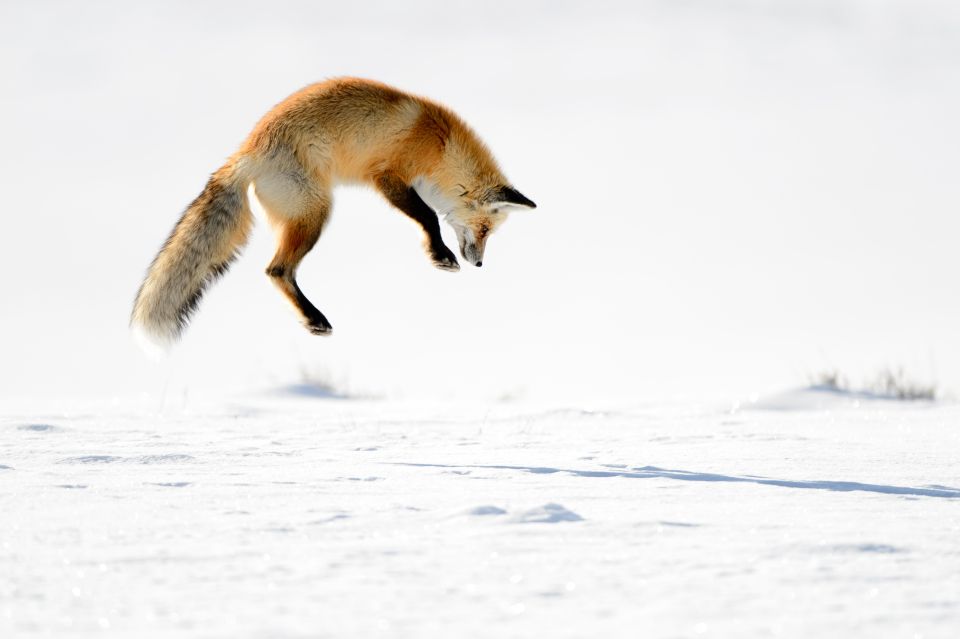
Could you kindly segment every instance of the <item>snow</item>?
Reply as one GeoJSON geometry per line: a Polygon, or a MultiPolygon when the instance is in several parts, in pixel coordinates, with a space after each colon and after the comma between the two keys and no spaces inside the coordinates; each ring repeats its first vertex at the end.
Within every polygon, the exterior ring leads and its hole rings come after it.
{"type": "Polygon", "coordinates": [[[0,592],[0,636],[276,637],[445,636],[471,637],[784,636],[951,637],[960,625],[960,483],[955,452],[960,441],[958,405],[868,400],[822,409],[818,391],[796,391],[790,408],[762,409],[763,399],[738,408],[686,401],[569,409],[512,403],[456,404],[317,398],[304,395],[252,393],[213,402],[161,406],[147,401],[64,403],[52,413],[18,402],[4,404],[0,421],[2,584],[0,592]]]}

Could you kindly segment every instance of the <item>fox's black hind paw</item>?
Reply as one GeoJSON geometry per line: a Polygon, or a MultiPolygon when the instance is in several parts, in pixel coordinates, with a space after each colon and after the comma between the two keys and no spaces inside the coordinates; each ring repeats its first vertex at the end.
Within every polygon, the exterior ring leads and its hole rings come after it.
{"type": "Polygon", "coordinates": [[[332,334],[333,327],[325,317],[318,311],[315,314],[311,312],[311,316],[307,318],[304,324],[307,329],[311,334],[327,336],[332,334]]]}
{"type": "Polygon", "coordinates": [[[305,327],[314,335],[318,335],[327,336],[332,334],[332,328],[329,324],[323,325],[309,324],[305,327]]]}

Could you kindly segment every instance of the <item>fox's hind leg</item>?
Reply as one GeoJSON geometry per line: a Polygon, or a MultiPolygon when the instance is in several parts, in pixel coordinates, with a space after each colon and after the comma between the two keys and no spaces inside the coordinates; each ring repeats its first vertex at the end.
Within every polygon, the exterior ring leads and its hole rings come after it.
{"type": "Polygon", "coordinates": [[[303,257],[312,249],[320,235],[323,224],[322,220],[311,219],[288,222],[278,229],[278,249],[266,271],[274,283],[299,312],[306,328],[312,333],[318,335],[329,335],[332,331],[332,326],[326,318],[310,301],[301,290],[296,280],[296,271],[303,257]]]}
{"type": "Polygon", "coordinates": [[[298,192],[285,184],[286,189],[276,189],[277,183],[266,182],[256,185],[257,195],[277,233],[277,250],[266,270],[268,276],[299,313],[304,324],[311,333],[318,335],[329,335],[332,331],[332,326],[326,318],[306,297],[296,281],[296,272],[301,261],[317,242],[331,209],[332,200],[327,192],[311,192],[305,189],[298,192]]]}

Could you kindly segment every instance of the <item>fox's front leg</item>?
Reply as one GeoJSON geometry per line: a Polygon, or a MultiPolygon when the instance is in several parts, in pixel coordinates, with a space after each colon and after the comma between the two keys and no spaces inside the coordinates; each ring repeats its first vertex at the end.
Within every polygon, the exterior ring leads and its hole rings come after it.
{"type": "Polygon", "coordinates": [[[443,270],[452,271],[458,271],[460,267],[454,253],[444,244],[441,234],[437,214],[422,200],[413,187],[394,174],[390,173],[384,173],[376,177],[375,181],[377,189],[385,196],[387,200],[406,215],[420,224],[426,235],[426,248],[429,256],[436,267],[443,270]]]}

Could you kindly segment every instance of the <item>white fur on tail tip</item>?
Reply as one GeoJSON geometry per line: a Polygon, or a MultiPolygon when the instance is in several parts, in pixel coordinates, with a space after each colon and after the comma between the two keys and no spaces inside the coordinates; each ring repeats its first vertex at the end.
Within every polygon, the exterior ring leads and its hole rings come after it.
{"type": "Polygon", "coordinates": [[[135,322],[131,324],[131,331],[134,341],[149,358],[155,361],[162,361],[168,357],[176,340],[167,335],[163,335],[149,330],[140,323],[135,322]]]}

